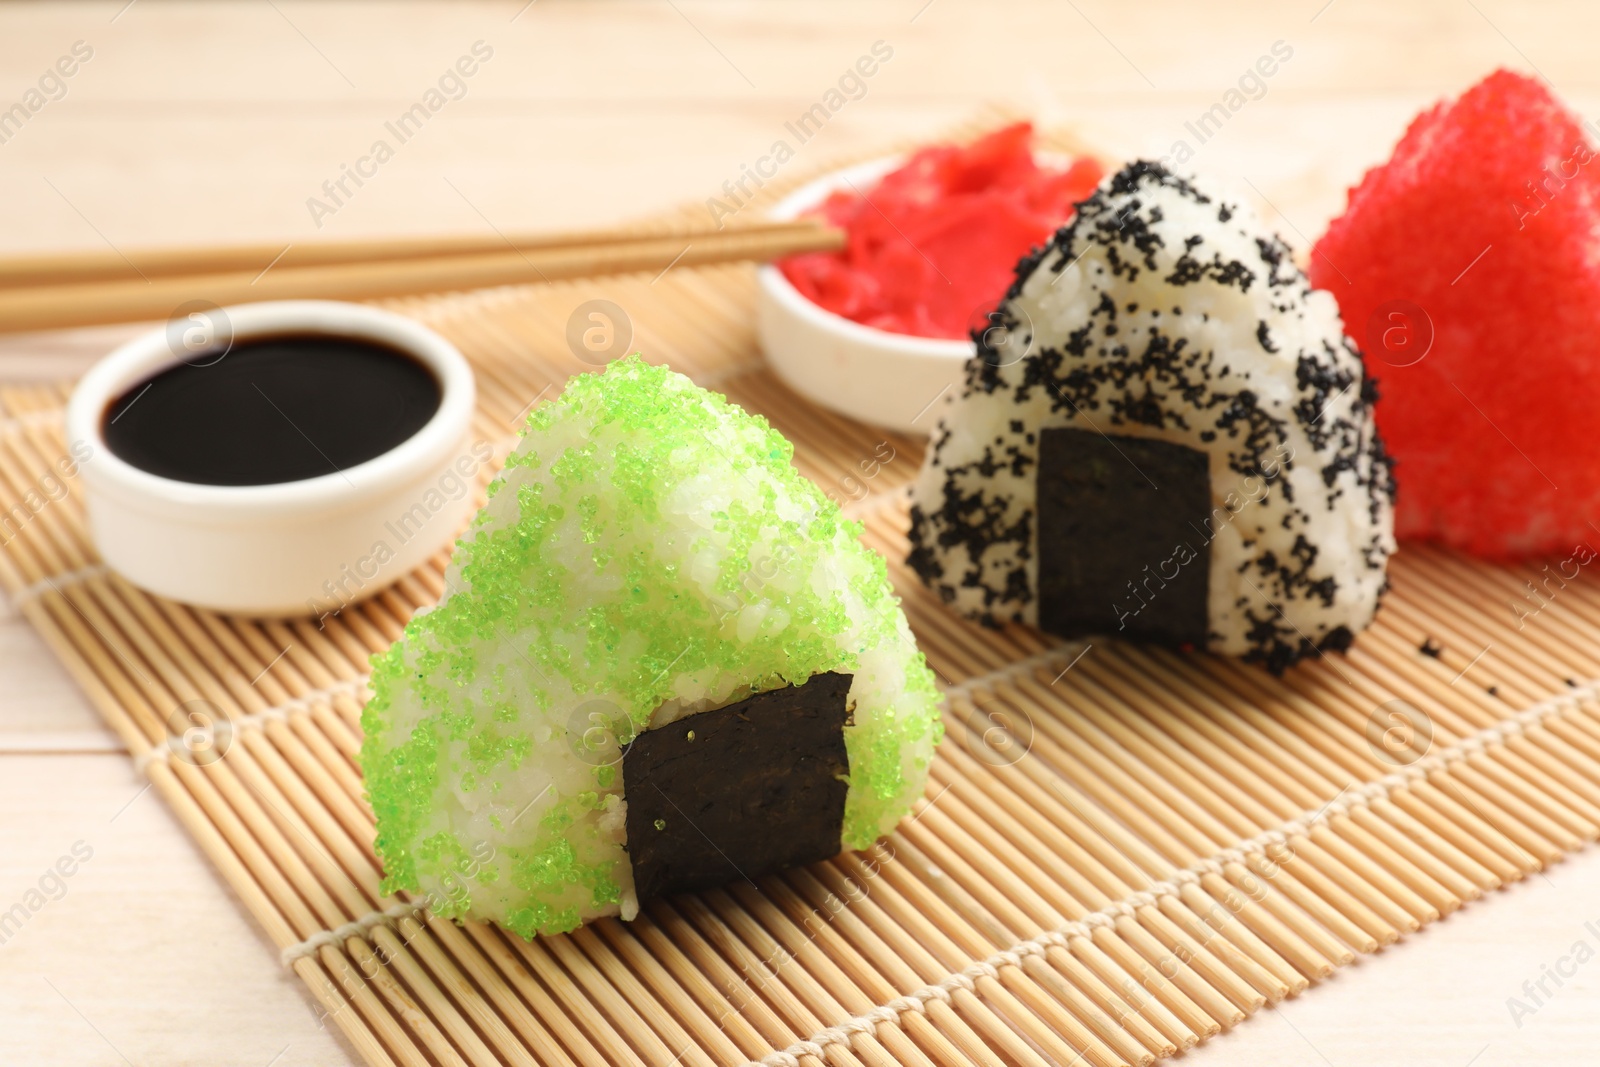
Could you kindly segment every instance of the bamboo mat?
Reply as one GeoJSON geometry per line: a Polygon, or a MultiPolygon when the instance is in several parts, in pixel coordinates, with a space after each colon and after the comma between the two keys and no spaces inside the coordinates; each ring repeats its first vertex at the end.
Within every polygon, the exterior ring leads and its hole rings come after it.
{"type": "Polygon", "coordinates": [[[1278,679],[1231,661],[1102,642],[1065,644],[1021,628],[987,632],[948,614],[905,568],[906,486],[920,462],[920,444],[827,414],[790,393],[761,366],[752,335],[753,270],[734,265],[389,302],[452,338],[475,365],[481,393],[475,432],[502,456],[527,408],[586,367],[566,349],[565,320],[583,300],[611,299],[633,319],[635,347],[765,415],[796,444],[796,464],[864,523],[864,540],[883,554],[929,662],[949,688],[947,728],[924,800],[893,836],[871,850],[723,890],[653,902],[633,924],[610,920],[530,943],[479,923],[459,925],[383,895],[356,758],[367,659],[442,591],[443,555],[361,605],[329,618],[261,622],[217,615],[147,596],[96,564],[72,478],[58,500],[42,477],[66,451],[59,412],[68,386],[0,389],[0,500],[42,502],[0,552],[0,584],[84,688],[151,781],[333,1022],[369,1063],[661,1067],[763,1061],[776,1067],[1143,1064],[1195,1045],[1493,889],[1557,861],[1600,833],[1600,587],[1585,577],[1562,584],[1539,566],[1495,567],[1415,544],[1398,554],[1380,620],[1346,655],[1318,658],[1278,679]]]}

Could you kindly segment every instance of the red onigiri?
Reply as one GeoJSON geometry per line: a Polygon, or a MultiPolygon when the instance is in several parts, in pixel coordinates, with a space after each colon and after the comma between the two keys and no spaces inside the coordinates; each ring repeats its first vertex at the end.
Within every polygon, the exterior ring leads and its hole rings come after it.
{"type": "Polygon", "coordinates": [[[1593,434],[1600,402],[1600,166],[1583,125],[1539,81],[1500,70],[1451,103],[1441,103],[1414,120],[1387,163],[1369,171],[1314,250],[1309,276],[1337,298],[1347,330],[1365,353],[1369,372],[1380,380],[1377,424],[1398,464],[1397,536],[1433,540],[1490,558],[1571,551],[1581,543],[1600,544],[1600,461],[1600,444],[1593,434]]]}

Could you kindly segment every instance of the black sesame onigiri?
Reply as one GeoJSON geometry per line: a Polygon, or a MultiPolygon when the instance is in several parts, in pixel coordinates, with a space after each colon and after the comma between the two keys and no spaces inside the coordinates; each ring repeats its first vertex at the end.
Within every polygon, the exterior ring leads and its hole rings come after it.
{"type": "Polygon", "coordinates": [[[1372,416],[1377,390],[1344,330],[1332,295],[1312,288],[1282,241],[1261,226],[1248,206],[1213,194],[1157,164],[1138,162],[1107,179],[1045,247],[1026,257],[967,368],[965,389],[947,403],[913,492],[909,564],[954,609],[990,624],[1019,621],[1065,636],[1105,634],[1242,656],[1278,671],[1319,650],[1342,649],[1374,618],[1395,544],[1392,529],[1393,476],[1372,416]]]}

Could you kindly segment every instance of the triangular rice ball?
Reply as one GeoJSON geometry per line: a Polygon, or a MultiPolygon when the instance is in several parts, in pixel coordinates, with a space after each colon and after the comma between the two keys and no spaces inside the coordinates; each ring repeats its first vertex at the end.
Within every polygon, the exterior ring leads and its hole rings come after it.
{"type": "Polygon", "coordinates": [[[1313,280],[1337,296],[1347,328],[1365,349],[1369,368],[1382,379],[1384,398],[1377,420],[1398,462],[1397,531],[1401,537],[1433,540],[1475,554],[1498,558],[1560,553],[1569,579],[1594,555],[1600,512],[1600,466],[1593,440],[1600,379],[1593,343],[1600,328],[1600,162],[1595,161],[1597,126],[1568,110],[1543,80],[1499,70],[1463,94],[1416,117],[1388,161],[1368,171],[1317,245],[1309,267],[1313,280]]]}
{"type": "Polygon", "coordinates": [[[1374,616],[1392,550],[1392,476],[1371,415],[1376,393],[1327,293],[1313,290],[1283,244],[1244,205],[1213,194],[1155,164],[1137,162],[1107,180],[1048,245],[1025,259],[968,366],[966,388],[946,409],[913,492],[910,563],[946,603],[985,622],[1020,621],[1064,636],[1111,635],[1240,655],[1278,670],[1315,651],[1343,648],[1374,616]]]}
{"type": "Polygon", "coordinates": [[[884,561],[857,540],[860,528],[791,466],[792,446],[768,424],[674,373],[632,357],[570,381],[561,397],[536,409],[483,510],[458,544],[440,604],[415,616],[394,646],[376,658],[361,757],[389,892],[422,893],[438,914],[493,920],[522,935],[566,930],[600,915],[634,916],[641,898],[746,877],[867,845],[892,828],[921,793],[938,731],[935,684],[888,583],[884,561]]]}

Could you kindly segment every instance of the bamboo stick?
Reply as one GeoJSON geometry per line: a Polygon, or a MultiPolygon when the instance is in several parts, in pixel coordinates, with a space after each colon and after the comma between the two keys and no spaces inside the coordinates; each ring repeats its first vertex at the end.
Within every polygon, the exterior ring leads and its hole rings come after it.
{"type": "Polygon", "coordinates": [[[681,244],[731,234],[750,236],[816,228],[811,220],[781,221],[762,218],[756,222],[728,224],[718,229],[647,225],[636,228],[547,233],[450,235],[227,245],[33,253],[0,257],[0,288],[77,284],[105,281],[144,281],[155,278],[230,273],[258,273],[275,264],[288,269],[381,261],[432,259],[512,252],[530,253],[571,248],[601,248],[644,239],[677,240],[681,244]]]}
{"type": "Polygon", "coordinates": [[[0,333],[164,318],[192,300],[222,305],[277,299],[369,299],[415,293],[469,289],[630,272],[662,272],[670,268],[744,260],[763,260],[842,247],[843,233],[813,225],[753,232],[727,231],[695,237],[639,237],[607,244],[440,256],[428,258],[349,262],[259,270],[0,289],[0,333]]]}
{"type": "MultiPolygon", "coordinates": [[[[954,751],[950,757],[963,773],[939,777],[964,797],[970,797],[976,814],[989,826],[1008,826],[1008,835],[1036,846],[1035,860],[1064,883],[1070,883],[1078,870],[1107,882],[1104,895],[1116,900],[1129,896],[1135,885],[1144,890],[1152,882],[1136,868],[1104,838],[1093,833],[1069,811],[1055,810],[1057,825],[1064,825],[1072,837],[1064,839],[1049,833],[1050,824],[1038,815],[1041,807],[1056,808],[1055,802],[1041,791],[1007,795],[992,787],[999,776],[982,774],[971,758],[954,751]],[[1112,874],[1107,864],[1119,865],[1124,872],[1123,878],[1112,874]],[[1063,854],[1058,860],[1048,851],[1052,845],[1063,854]]],[[[1264,954],[1273,955],[1257,941],[1249,940],[1244,951],[1232,947],[1241,930],[1235,922],[1209,926],[1179,901],[1172,901],[1171,918],[1181,926],[1185,935],[1227,959],[1228,969],[1261,993],[1262,999],[1282,999],[1291,994],[1292,986],[1249,952],[1258,946],[1264,954]]],[[[1033,783],[1017,775],[1024,789],[1033,783]]],[[[1162,901],[1161,907],[1167,912],[1169,901],[1162,901]]],[[[1236,994],[1229,994],[1239,1004],[1236,994]]]]}

